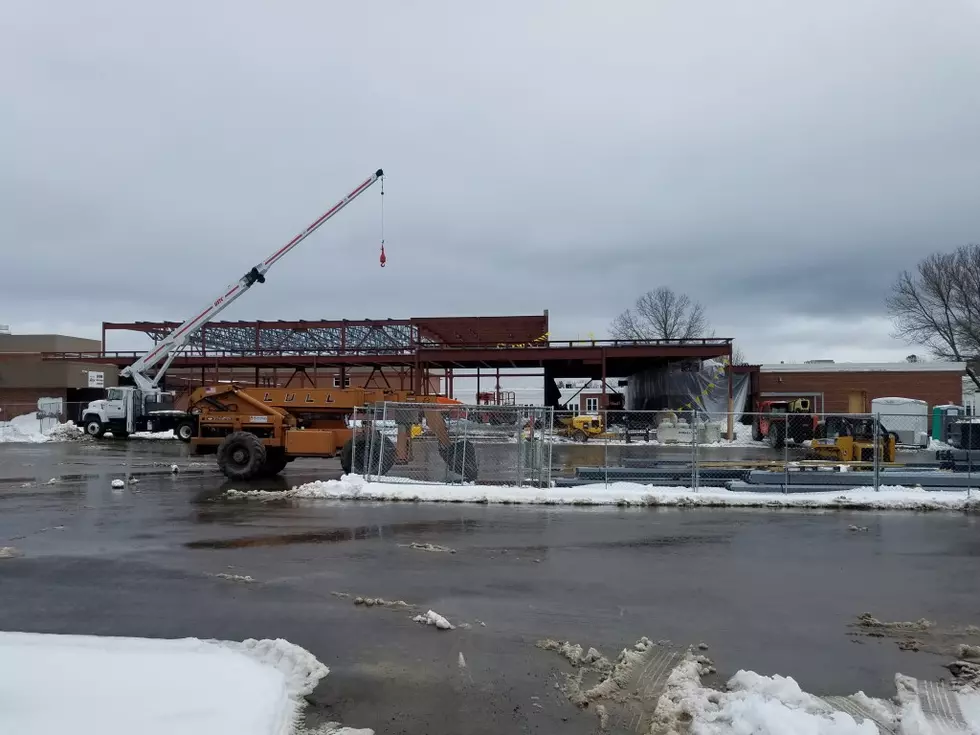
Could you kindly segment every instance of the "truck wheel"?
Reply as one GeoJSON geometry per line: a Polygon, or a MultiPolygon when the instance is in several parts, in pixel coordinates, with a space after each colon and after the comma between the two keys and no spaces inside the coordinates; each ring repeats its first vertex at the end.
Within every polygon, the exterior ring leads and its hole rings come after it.
{"type": "Polygon", "coordinates": [[[380,463],[380,474],[385,475],[389,472],[395,461],[395,446],[391,440],[376,433],[372,441],[365,437],[359,437],[356,446],[356,453],[353,439],[347,441],[342,448],[340,457],[342,468],[345,474],[364,474],[368,472],[377,475],[379,467],[379,452],[381,452],[380,463]],[[371,446],[371,457],[367,460],[368,446],[369,442],[371,446]]]}
{"type": "Polygon", "coordinates": [[[86,417],[84,424],[85,433],[89,436],[95,438],[102,438],[106,432],[105,428],[100,419],[96,417],[86,417]]]}
{"type": "Polygon", "coordinates": [[[248,480],[260,475],[263,466],[266,462],[267,456],[266,448],[258,437],[248,432],[234,432],[224,438],[217,451],[217,460],[219,468],[224,475],[230,479],[237,480],[248,480]]]}
{"type": "Polygon", "coordinates": [[[176,437],[181,441],[188,444],[196,433],[194,423],[190,421],[185,420],[178,423],[174,431],[176,437]]]}
{"type": "Polygon", "coordinates": [[[768,438],[770,444],[773,449],[780,449],[784,447],[785,443],[785,432],[786,426],[782,423],[770,423],[768,438]]]}
{"type": "Polygon", "coordinates": [[[450,445],[439,448],[439,452],[451,471],[463,477],[464,481],[473,482],[478,478],[478,464],[474,445],[470,442],[457,441],[450,445]]]}
{"type": "Polygon", "coordinates": [[[753,420],[752,427],[752,439],[755,441],[762,441],[764,438],[761,428],[761,424],[758,418],[753,420]]]}

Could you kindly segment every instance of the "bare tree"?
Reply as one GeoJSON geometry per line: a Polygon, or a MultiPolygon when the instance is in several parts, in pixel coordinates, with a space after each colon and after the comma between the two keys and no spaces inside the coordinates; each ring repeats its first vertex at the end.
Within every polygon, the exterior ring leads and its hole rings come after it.
{"type": "MultiPolygon", "coordinates": [[[[936,357],[943,360],[966,361],[980,357],[980,245],[961,246],[953,253],[934,253],[921,261],[914,272],[905,271],[899,276],[886,303],[895,325],[895,335],[910,343],[924,346],[936,357]]],[[[968,367],[967,372],[979,388],[980,381],[974,371],[968,367]]]]}
{"type": "Polygon", "coordinates": [[[615,318],[609,330],[615,339],[638,340],[672,339],[677,340],[698,338],[704,336],[708,326],[703,307],[700,303],[694,302],[685,294],[678,294],[668,287],[661,287],[644,294],[637,299],[632,309],[628,309],[615,318]]]}
{"type": "Polygon", "coordinates": [[[743,351],[740,347],[733,345],[732,357],[731,361],[733,365],[747,365],[748,363],[743,351]]]}

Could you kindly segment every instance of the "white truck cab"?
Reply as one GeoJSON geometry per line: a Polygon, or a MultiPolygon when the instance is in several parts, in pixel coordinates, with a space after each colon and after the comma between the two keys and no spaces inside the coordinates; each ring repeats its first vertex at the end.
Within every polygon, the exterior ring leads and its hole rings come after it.
{"type": "Polygon", "coordinates": [[[114,438],[126,438],[132,433],[148,431],[153,432],[172,430],[183,441],[189,441],[195,432],[196,418],[186,412],[174,409],[174,395],[170,392],[156,390],[145,392],[133,386],[121,386],[107,389],[107,399],[93,401],[83,410],[82,424],[87,435],[98,439],[110,432],[114,438]]]}

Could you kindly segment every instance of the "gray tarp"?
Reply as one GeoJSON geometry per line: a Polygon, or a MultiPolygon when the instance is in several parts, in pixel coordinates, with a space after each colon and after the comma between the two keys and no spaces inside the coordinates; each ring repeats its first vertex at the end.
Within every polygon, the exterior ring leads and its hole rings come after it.
{"type": "MultiPolygon", "coordinates": [[[[706,360],[699,363],[675,363],[661,369],[653,369],[641,372],[629,377],[627,403],[628,410],[697,410],[707,414],[713,420],[723,420],[728,413],[728,380],[726,366],[719,360],[706,360]]],[[[739,420],[746,407],[749,396],[749,375],[734,375],[733,391],[735,420],[739,420]]]]}

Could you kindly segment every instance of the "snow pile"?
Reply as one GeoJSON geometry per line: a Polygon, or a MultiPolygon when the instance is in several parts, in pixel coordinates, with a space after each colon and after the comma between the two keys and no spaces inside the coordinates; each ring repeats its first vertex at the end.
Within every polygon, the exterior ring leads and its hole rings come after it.
{"type": "Polygon", "coordinates": [[[49,441],[72,441],[80,439],[84,437],[85,433],[83,428],[77,425],[72,421],[57,424],[43,433],[49,441]]]}
{"type": "Polygon", "coordinates": [[[172,440],[176,438],[173,430],[166,430],[168,431],[156,432],[136,432],[130,435],[131,438],[146,440],[172,440]]]}
{"type": "Polygon", "coordinates": [[[242,575],[227,573],[218,573],[213,576],[221,579],[245,583],[251,583],[255,582],[255,579],[249,575],[242,575]]]}
{"type": "Polygon", "coordinates": [[[755,735],[785,735],[789,733],[806,733],[810,735],[878,735],[878,728],[872,720],[856,721],[851,715],[836,711],[823,701],[802,691],[793,678],[777,676],[770,677],[740,670],[729,681],[725,692],[701,686],[700,675],[706,673],[705,665],[689,653],[668,677],[666,688],[658,703],[650,733],[696,732],[700,735],[727,735],[731,733],[751,733],[755,735]]]}
{"type": "Polygon", "coordinates": [[[111,483],[111,487],[115,489],[120,489],[124,488],[125,484],[123,480],[119,479],[114,479],[111,483]]]}
{"type": "Polygon", "coordinates": [[[0,633],[0,701],[12,704],[0,709],[0,732],[57,735],[65,733],[99,733],[103,735],[173,735],[210,735],[231,732],[241,735],[285,735],[294,729],[303,699],[329,670],[307,651],[283,640],[248,640],[242,643],[204,641],[194,638],[171,640],[19,633],[0,633]]]}
{"type": "Polygon", "coordinates": [[[428,543],[413,542],[407,545],[411,549],[430,552],[455,554],[457,550],[445,546],[428,543]]]}
{"type": "Polygon", "coordinates": [[[297,698],[310,695],[320,680],[329,673],[329,668],[317,660],[315,656],[305,649],[282,639],[248,639],[242,642],[234,642],[210,640],[208,643],[221,646],[245,655],[261,664],[275,668],[285,679],[287,691],[291,697],[297,698]]]}
{"type": "Polygon", "coordinates": [[[414,616],[413,621],[427,625],[432,625],[441,630],[453,630],[454,627],[446,618],[429,609],[425,615],[414,616]]]}
{"type": "MultiPolygon", "coordinates": [[[[150,431],[136,432],[128,435],[128,439],[149,440],[174,440],[176,437],[172,429],[167,431],[155,432],[150,431]]],[[[110,430],[103,435],[108,438],[114,438],[113,434],[110,430]]]]}
{"type": "Polygon", "coordinates": [[[980,693],[976,688],[980,666],[962,660],[948,666],[956,679],[951,686],[915,679],[898,674],[895,678],[897,696],[892,700],[873,699],[860,692],[852,695],[818,697],[803,691],[793,678],[778,675],[768,676],[741,669],[718,689],[703,685],[701,677],[716,673],[713,663],[692,648],[685,652],[672,649],[669,643],[642,638],[611,661],[593,648],[548,639],[537,642],[536,647],[561,654],[573,667],[560,688],[574,705],[599,717],[599,730],[607,732],[610,721],[629,722],[631,732],[659,735],[871,735],[886,732],[898,735],[932,735],[936,733],[980,733],[980,693]]]}
{"type": "Polygon", "coordinates": [[[585,485],[568,488],[542,488],[483,485],[409,484],[402,482],[367,482],[359,475],[346,475],[339,480],[316,481],[298,486],[286,491],[227,491],[229,497],[275,499],[288,497],[312,499],[386,501],[600,506],[605,505],[632,506],[808,508],[980,511],[980,495],[967,491],[931,492],[918,488],[899,486],[883,486],[877,491],[870,487],[858,487],[851,489],[834,489],[818,493],[785,494],[778,492],[736,492],[715,488],[695,491],[685,487],[656,487],[633,483],[620,483],[585,485]]]}
{"type": "Polygon", "coordinates": [[[30,413],[15,417],[9,421],[0,422],[0,443],[42,443],[50,441],[66,441],[78,439],[85,435],[83,430],[71,421],[64,423],[59,423],[54,419],[38,419],[36,413],[30,413]]]}

